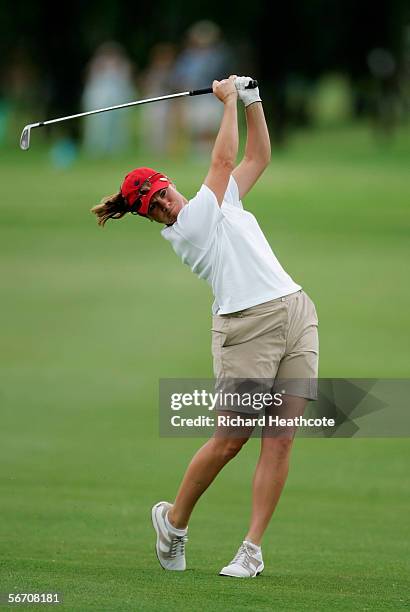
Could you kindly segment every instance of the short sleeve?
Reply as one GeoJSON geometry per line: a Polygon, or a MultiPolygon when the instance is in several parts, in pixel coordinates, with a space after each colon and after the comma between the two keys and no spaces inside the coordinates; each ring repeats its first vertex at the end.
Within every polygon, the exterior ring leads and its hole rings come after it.
{"type": "Polygon", "coordinates": [[[225,193],[223,201],[231,205],[236,207],[243,208],[242,204],[239,198],[239,192],[237,184],[233,176],[231,174],[228,184],[227,189],[225,193]]]}
{"type": "Polygon", "coordinates": [[[215,195],[204,183],[195,197],[189,201],[179,214],[176,221],[172,227],[181,236],[195,246],[199,248],[205,248],[207,244],[213,235],[218,224],[222,220],[223,216],[215,195]]]}

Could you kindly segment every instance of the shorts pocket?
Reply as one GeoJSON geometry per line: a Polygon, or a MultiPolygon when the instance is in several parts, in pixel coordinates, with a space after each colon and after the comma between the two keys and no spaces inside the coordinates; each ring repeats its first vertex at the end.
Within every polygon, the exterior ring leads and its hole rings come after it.
{"type": "Polygon", "coordinates": [[[214,316],[212,322],[212,329],[211,327],[212,335],[212,345],[218,346],[221,348],[225,345],[228,335],[228,331],[230,323],[230,319],[214,316]]]}
{"type": "Polygon", "coordinates": [[[212,351],[214,375],[216,378],[220,378],[224,377],[224,372],[222,354],[224,347],[228,337],[229,319],[225,319],[214,315],[212,325],[212,351]]]}
{"type": "Polygon", "coordinates": [[[317,325],[319,324],[316,308],[311,298],[305,292],[305,295],[310,306],[310,310],[312,318],[312,324],[317,325]]]}

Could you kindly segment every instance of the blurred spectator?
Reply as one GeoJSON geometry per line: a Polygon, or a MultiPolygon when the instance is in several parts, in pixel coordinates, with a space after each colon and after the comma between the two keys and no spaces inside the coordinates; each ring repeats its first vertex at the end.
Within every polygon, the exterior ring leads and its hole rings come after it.
{"type": "Polygon", "coordinates": [[[17,146],[19,136],[24,125],[37,121],[44,116],[45,96],[45,89],[43,84],[40,80],[38,68],[34,63],[26,49],[22,46],[16,46],[11,52],[7,64],[7,68],[2,75],[1,82],[2,97],[0,105],[0,143],[7,141],[17,146]]]}
{"type": "Polygon", "coordinates": [[[367,57],[367,63],[371,74],[374,80],[373,103],[373,113],[375,129],[377,134],[383,137],[388,137],[392,135],[400,117],[400,102],[397,74],[397,64],[393,55],[389,50],[382,48],[374,48],[369,53],[367,57]]]}
{"type": "Polygon", "coordinates": [[[351,120],[353,113],[353,104],[352,93],[349,80],[343,73],[330,73],[322,75],[316,83],[316,87],[309,97],[309,111],[313,121],[316,126],[332,126],[345,124],[351,120]]]}
{"type": "MultiPolygon", "coordinates": [[[[122,47],[117,42],[106,42],[97,49],[87,68],[87,76],[82,98],[83,111],[87,111],[132,101],[136,97],[136,92],[133,82],[133,68],[122,47]]],[[[92,155],[108,155],[121,151],[129,145],[130,133],[129,109],[123,109],[95,115],[86,118],[84,122],[84,146],[86,151],[92,155]]]]}
{"type": "MultiPolygon", "coordinates": [[[[194,24],[188,29],[186,46],[176,61],[173,79],[176,89],[182,91],[209,87],[214,79],[218,80],[229,76],[231,61],[231,53],[228,46],[221,38],[221,30],[214,22],[204,20],[194,24]]],[[[182,122],[191,141],[194,153],[201,155],[209,153],[215,138],[222,114],[222,106],[213,95],[205,95],[190,100],[188,104],[181,106],[183,110],[182,122]]]]}
{"type": "Polygon", "coordinates": [[[76,160],[78,152],[78,148],[76,142],[68,136],[61,135],[54,140],[49,152],[49,158],[53,167],[58,170],[64,170],[70,168],[76,160]]]}
{"type": "MultiPolygon", "coordinates": [[[[144,105],[141,108],[143,140],[147,147],[157,154],[167,154],[171,145],[174,141],[175,125],[175,108],[172,101],[166,101],[144,105]]],[[[161,43],[153,47],[150,54],[150,63],[143,77],[143,98],[156,97],[172,93],[175,85],[172,81],[172,72],[176,53],[173,44],[161,43]]]]}

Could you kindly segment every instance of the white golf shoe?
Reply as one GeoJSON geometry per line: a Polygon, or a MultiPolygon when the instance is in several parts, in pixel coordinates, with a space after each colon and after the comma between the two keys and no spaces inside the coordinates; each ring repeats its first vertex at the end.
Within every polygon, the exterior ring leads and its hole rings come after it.
{"type": "Polygon", "coordinates": [[[185,543],[188,539],[186,534],[188,530],[181,530],[171,531],[167,525],[165,519],[166,514],[171,507],[170,503],[163,501],[153,506],[151,514],[154,528],[157,534],[156,547],[156,554],[161,565],[164,569],[176,571],[183,571],[186,569],[185,551],[185,543]]]}
{"type": "Polygon", "coordinates": [[[264,566],[261,549],[257,546],[248,541],[243,541],[236,555],[229,564],[220,571],[219,575],[242,578],[253,578],[259,575],[263,571],[264,566]]]}

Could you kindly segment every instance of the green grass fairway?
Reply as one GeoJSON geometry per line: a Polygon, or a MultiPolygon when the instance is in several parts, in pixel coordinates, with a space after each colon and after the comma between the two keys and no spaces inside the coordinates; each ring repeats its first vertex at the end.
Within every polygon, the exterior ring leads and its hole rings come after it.
{"type": "MultiPolygon", "coordinates": [[[[110,161],[80,160],[63,172],[52,168],[47,152],[37,145],[35,132],[30,152],[3,152],[1,170],[2,193],[0,219],[2,338],[0,381],[1,422],[0,437],[0,592],[60,592],[69,611],[263,610],[399,610],[408,607],[408,552],[409,530],[408,439],[296,440],[289,480],[263,545],[266,569],[262,577],[247,582],[218,577],[218,570],[232,557],[246,531],[250,505],[250,483],[259,443],[252,439],[201,499],[192,520],[187,555],[189,570],[181,574],[165,573],[157,563],[149,510],[160,499],[172,500],[186,464],[201,441],[197,439],[167,439],[158,437],[158,378],[212,376],[210,348],[210,289],[179,262],[159,233],[160,227],[132,216],[100,230],[87,210],[103,196],[116,190],[124,173],[139,164],[160,165],[190,198],[206,173],[205,164],[144,159],[140,153],[110,161]]],[[[320,321],[322,377],[409,377],[410,138],[408,129],[389,144],[376,144],[365,126],[294,136],[287,151],[273,154],[270,168],[243,204],[255,213],[281,263],[315,300],[320,321]]]]}

